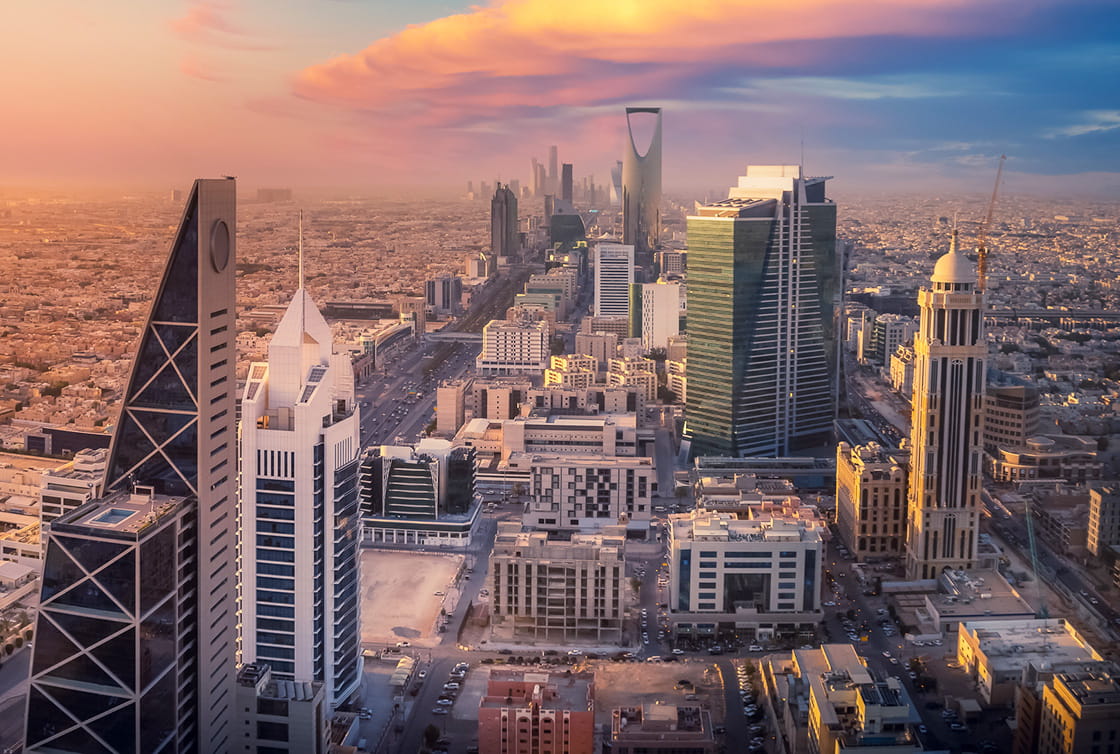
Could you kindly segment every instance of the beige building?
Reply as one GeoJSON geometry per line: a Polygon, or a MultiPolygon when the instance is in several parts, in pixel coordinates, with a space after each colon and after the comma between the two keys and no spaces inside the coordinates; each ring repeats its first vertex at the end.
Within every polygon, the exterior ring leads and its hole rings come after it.
{"type": "Polygon", "coordinates": [[[907,577],[912,580],[936,578],[944,569],[972,569],[977,559],[982,464],[987,344],[983,324],[984,293],[978,288],[975,264],[964,254],[957,251],[955,230],[950,251],[937,261],[931,279],[931,287],[919,290],[920,330],[914,341],[915,361],[910,444],[911,456],[908,502],[907,542],[907,577]]]}
{"type": "Polygon", "coordinates": [[[961,623],[958,631],[957,660],[963,669],[972,676],[985,706],[1012,706],[1029,667],[1036,673],[1055,665],[1103,660],[1101,656],[1066,619],[1028,619],[1024,620],[975,620],[961,623]]]}
{"type": "Polygon", "coordinates": [[[1120,544],[1120,485],[1103,485],[1090,490],[1089,525],[1087,535],[1087,547],[1092,556],[1101,557],[1109,547],[1120,544]]]}
{"type": "Polygon", "coordinates": [[[1038,389],[1030,385],[1008,384],[988,385],[985,398],[984,446],[989,453],[994,452],[997,447],[1019,447],[1025,445],[1028,439],[1038,434],[1040,425],[1039,398],[1038,389]]]}
{"type": "Polygon", "coordinates": [[[549,387],[555,386],[564,388],[587,389],[597,381],[598,363],[594,357],[586,355],[552,355],[550,365],[544,374],[544,386],[549,387]]]}
{"type": "Polygon", "coordinates": [[[551,539],[547,533],[526,531],[518,522],[499,522],[491,557],[488,583],[491,593],[491,641],[496,642],[520,642],[562,645],[572,642],[586,641],[598,644],[616,644],[622,641],[623,621],[627,606],[624,553],[626,538],[625,527],[605,527],[599,534],[575,534],[568,540],[551,539]]]}
{"type": "Polygon", "coordinates": [[[482,351],[476,359],[476,368],[479,375],[542,374],[549,364],[551,327],[548,322],[524,317],[517,320],[492,320],[484,326],[482,351]]]}
{"type": "Polygon", "coordinates": [[[592,455],[533,454],[531,458],[531,478],[530,495],[523,518],[525,525],[536,529],[593,531],[624,520],[629,528],[648,531],[651,517],[652,499],[657,492],[657,475],[650,457],[605,457],[592,455]]]}
{"type": "Polygon", "coordinates": [[[698,706],[655,703],[640,706],[615,708],[612,713],[609,751],[613,754],[710,754],[718,750],[712,727],[710,711],[698,706]]]}
{"type": "Polygon", "coordinates": [[[892,388],[908,401],[911,400],[913,391],[914,363],[915,353],[912,345],[906,344],[898,346],[889,359],[889,376],[892,388]]]}
{"type": "Polygon", "coordinates": [[[1113,672],[1087,671],[1057,674],[1043,689],[1037,754],[1104,754],[1120,750],[1120,684],[1114,668],[1113,672]]]}
{"type": "Polygon", "coordinates": [[[436,402],[436,433],[442,436],[453,436],[466,420],[466,405],[471,383],[470,379],[445,382],[437,387],[436,402]]]}
{"type": "Polygon", "coordinates": [[[294,754],[326,754],[329,743],[329,729],[323,684],[316,682],[297,682],[272,679],[269,664],[246,664],[238,671],[235,708],[236,727],[232,737],[235,742],[231,750],[248,754],[280,754],[285,751],[294,754]]]}
{"type": "Polygon", "coordinates": [[[904,551],[906,528],[906,508],[909,453],[898,449],[887,449],[875,443],[853,447],[841,441],[837,448],[836,477],[836,503],[838,530],[845,543],[858,561],[862,562],[870,558],[891,558],[900,556],[904,551]]]}
{"type": "Polygon", "coordinates": [[[623,387],[634,387],[640,389],[643,400],[647,402],[652,402],[656,400],[658,383],[656,372],[655,363],[651,360],[643,358],[614,358],[609,361],[607,379],[608,384],[623,387]]]}
{"type": "Polygon", "coordinates": [[[1097,458],[1096,443],[1089,439],[1066,435],[1037,435],[1026,438],[1021,445],[999,445],[985,455],[986,470],[996,482],[1010,483],[1031,480],[1061,479],[1073,483],[1082,483],[1101,478],[1103,465],[1097,458]]]}
{"type": "MultiPolygon", "coordinates": [[[[598,368],[605,370],[609,360],[616,357],[620,339],[626,337],[626,332],[620,335],[616,332],[600,332],[581,331],[575,335],[575,352],[589,355],[596,359],[598,368]]],[[[583,322],[587,323],[590,318],[585,318],[583,322]]]]}

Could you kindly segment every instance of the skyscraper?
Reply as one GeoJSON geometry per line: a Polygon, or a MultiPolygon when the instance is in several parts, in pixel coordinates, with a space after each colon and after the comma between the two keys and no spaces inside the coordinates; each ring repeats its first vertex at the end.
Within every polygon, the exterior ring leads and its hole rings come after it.
{"type": "Polygon", "coordinates": [[[689,248],[689,276],[687,293],[688,373],[686,424],[693,455],[750,456],[780,456],[826,444],[831,436],[835,402],[833,383],[836,350],[833,333],[833,313],[839,288],[835,244],[836,205],[825,197],[825,178],[802,178],[799,166],[750,166],[726,200],[699,208],[687,221],[689,248]]]}
{"type": "Polygon", "coordinates": [[[235,305],[235,254],[236,186],[232,178],[195,181],[138,347],[108,461],[105,494],[54,520],[48,540],[31,674],[26,733],[27,751],[229,751],[234,697],[237,600],[236,546],[235,305]]]}
{"type": "Polygon", "coordinates": [[[554,145],[549,148],[548,182],[547,193],[555,195],[558,191],[559,187],[558,160],[558,147],[554,145]]]}
{"type": "Polygon", "coordinates": [[[909,579],[937,578],[944,568],[969,569],[976,565],[979,501],[981,490],[987,343],[983,325],[983,294],[979,289],[975,265],[957,249],[955,230],[950,250],[937,261],[931,278],[932,288],[919,290],[920,330],[914,341],[915,356],[911,436],[911,464],[908,501],[907,572],[909,579]]]}
{"type": "Polygon", "coordinates": [[[303,287],[298,289],[270,342],[267,363],[251,363],[242,403],[241,437],[242,563],[246,596],[242,608],[242,654],[245,663],[268,663],[275,678],[303,682],[323,682],[328,702],[343,703],[357,689],[360,679],[358,552],[360,521],[357,486],[360,427],[349,355],[333,353],[331,329],[303,287]]]}
{"type": "Polygon", "coordinates": [[[623,156],[622,183],[622,199],[624,228],[623,243],[633,245],[640,256],[655,250],[660,242],[661,167],[662,138],[661,133],[661,109],[633,107],[625,110],[627,122],[627,141],[623,156]],[[634,140],[634,129],[631,116],[636,114],[653,114],[656,119],[649,144],[643,154],[634,140]]]}
{"type": "Polygon", "coordinates": [[[489,258],[487,274],[492,276],[495,272],[498,258],[510,257],[519,250],[518,208],[517,198],[508,187],[498,184],[491,205],[491,254],[489,258]]]}
{"type": "Polygon", "coordinates": [[[599,317],[620,317],[625,319],[629,317],[629,305],[630,288],[633,278],[635,248],[630,245],[599,243],[595,250],[595,294],[594,299],[595,315],[599,317]]]}
{"type": "Polygon", "coordinates": [[[562,166],[561,183],[561,198],[570,205],[573,203],[573,165],[570,163],[564,163],[562,166]]]}
{"type": "Polygon", "coordinates": [[[623,161],[617,161],[615,166],[610,169],[609,202],[611,207],[622,207],[622,181],[623,161]]]}

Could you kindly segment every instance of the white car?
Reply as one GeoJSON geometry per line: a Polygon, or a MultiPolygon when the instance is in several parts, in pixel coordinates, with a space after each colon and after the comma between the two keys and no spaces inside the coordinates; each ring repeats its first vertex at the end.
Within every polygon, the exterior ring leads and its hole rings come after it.
{"type": "Polygon", "coordinates": [[[584,653],[579,649],[572,649],[567,652],[568,656],[575,657],[580,656],[584,653]]]}
{"type": "Polygon", "coordinates": [[[683,655],[685,651],[679,648],[675,648],[673,649],[672,650],[672,654],[677,655],[683,655]]]}

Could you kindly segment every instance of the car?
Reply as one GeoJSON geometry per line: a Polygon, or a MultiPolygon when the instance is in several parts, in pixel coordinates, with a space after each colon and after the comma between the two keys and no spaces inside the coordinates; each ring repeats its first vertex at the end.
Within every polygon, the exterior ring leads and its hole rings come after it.
{"type": "Polygon", "coordinates": [[[928,729],[926,725],[922,724],[921,724],[917,726],[917,730],[922,734],[926,734],[928,733],[928,729]]]}
{"type": "Polygon", "coordinates": [[[359,713],[359,718],[363,720],[367,720],[372,719],[372,713],[363,711],[359,713]]]}
{"type": "Polygon", "coordinates": [[[662,661],[662,657],[654,655],[649,657],[644,660],[648,663],[656,663],[662,661]]]}
{"type": "Polygon", "coordinates": [[[427,676],[427,671],[423,670],[419,670],[417,674],[417,678],[422,680],[426,678],[427,676]]]}
{"type": "Polygon", "coordinates": [[[442,706],[452,706],[454,703],[454,701],[450,699],[444,699],[440,698],[442,699],[437,699],[436,704],[442,706]]]}
{"type": "Polygon", "coordinates": [[[443,706],[438,706],[432,709],[432,714],[437,715],[447,715],[449,712],[448,708],[443,706]]]}
{"type": "Polygon", "coordinates": [[[683,655],[685,651],[679,648],[675,648],[671,650],[672,654],[677,655],[683,655]]]}
{"type": "Polygon", "coordinates": [[[900,663],[899,662],[898,658],[892,657],[891,657],[889,661],[892,665],[897,665],[900,663]]]}
{"type": "Polygon", "coordinates": [[[583,654],[582,650],[578,649],[572,649],[567,652],[568,656],[573,657],[577,657],[583,654]]]}
{"type": "Polygon", "coordinates": [[[892,656],[890,651],[885,650],[882,652],[882,656],[889,659],[892,656]]]}
{"type": "Polygon", "coordinates": [[[402,641],[398,642],[394,645],[398,648],[407,648],[411,646],[409,641],[402,641]]]}
{"type": "Polygon", "coordinates": [[[748,645],[748,652],[762,652],[763,650],[762,646],[756,644],[748,645]]]}
{"type": "Polygon", "coordinates": [[[445,596],[445,592],[441,591],[435,591],[433,596],[437,596],[440,597],[445,596]]]}
{"type": "Polygon", "coordinates": [[[507,648],[503,648],[498,650],[498,653],[502,655],[512,655],[513,651],[512,650],[507,648]]]}
{"type": "Polygon", "coordinates": [[[954,721],[949,726],[951,730],[960,732],[968,730],[967,726],[960,722],[954,721]]]}

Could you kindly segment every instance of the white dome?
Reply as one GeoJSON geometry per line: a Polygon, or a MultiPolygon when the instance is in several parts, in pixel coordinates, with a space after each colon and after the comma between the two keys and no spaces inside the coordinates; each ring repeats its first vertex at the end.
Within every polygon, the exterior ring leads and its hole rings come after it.
{"type": "Polygon", "coordinates": [[[935,283],[977,283],[976,267],[972,261],[965,255],[953,250],[944,255],[937,261],[931,279],[935,283]]]}

